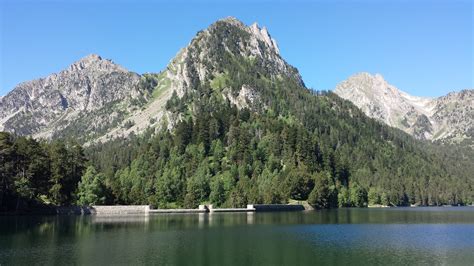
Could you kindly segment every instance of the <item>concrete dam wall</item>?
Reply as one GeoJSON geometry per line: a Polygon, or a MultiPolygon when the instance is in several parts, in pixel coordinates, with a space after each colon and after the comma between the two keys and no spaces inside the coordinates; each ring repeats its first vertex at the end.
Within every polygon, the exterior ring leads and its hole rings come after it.
{"type": "Polygon", "coordinates": [[[94,214],[115,215],[138,214],[144,214],[150,212],[150,205],[95,205],[91,206],[73,206],[55,207],[55,214],[70,215],[83,215],[94,214]]]}
{"type": "Polygon", "coordinates": [[[200,205],[198,209],[152,209],[150,205],[105,205],[83,206],[56,207],[56,214],[83,215],[93,214],[100,215],[122,215],[160,213],[197,213],[230,212],[264,212],[287,211],[302,211],[306,209],[303,205],[272,204],[250,204],[245,208],[215,208],[211,205],[200,205]]]}
{"type": "Polygon", "coordinates": [[[127,214],[148,214],[150,211],[150,205],[100,205],[96,205],[91,207],[93,215],[94,214],[118,215],[127,214]]]}

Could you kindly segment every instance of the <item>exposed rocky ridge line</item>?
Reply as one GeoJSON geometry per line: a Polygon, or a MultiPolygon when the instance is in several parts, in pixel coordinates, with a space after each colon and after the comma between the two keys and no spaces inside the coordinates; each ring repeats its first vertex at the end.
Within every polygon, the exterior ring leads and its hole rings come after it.
{"type": "Polygon", "coordinates": [[[172,71],[166,75],[175,82],[179,84],[178,94],[182,96],[186,89],[192,89],[195,83],[191,78],[197,78],[199,82],[204,82],[212,76],[220,74],[222,70],[217,63],[219,58],[215,58],[216,51],[209,48],[216,40],[222,42],[216,46],[233,55],[240,55],[249,58],[258,58],[263,60],[273,71],[275,75],[279,75],[290,76],[303,84],[302,79],[297,70],[285,62],[280,55],[278,47],[275,40],[269,34],[265,27],[261,28],[255,23],[248,27],[240,21],[233,17],[230,17],[216,21],[208,28],[198,33],[186,48],[182,49],[167,67],[167,72],[172,71]],[[226,25],[231,27],[226,31],[221,31],[226,25]],[[238,34],[246,34],[245,37],[238,34]],[[228,32],[232,29],[232,33],[228,32]]]}
{"type": "MultiPolygon", "coordinates": [[[[286,63],[281,57],[275,40],[271,37],[266,28],[260,28],[257,23],[247,26],[233,16],[219,20],[197,34],[185,48],[181,49],[160,74],[153,74],[157,84],[154,88],[155,93],[161,95],[146,105],[146,109],[132,114],[125,120],[134,126],[127,128],[120,127],[113,129],[97,141],[104,141],[118,137],[123,137],[133,132],[141,132],[150,126],[159,128],[163,117],[165,116],[168,128],[172,128],[179,118],[165,110],[164,106],[174,93],[181,97],[196,90],[199,85],[213,80],[225,72],[218,62],[220,58],[215,57],[217,53],[215,46],[223,49],[230,54],[239,55],[256,60],[260,60],[271,68],[275,77],[280,76],[286,76],[296,79],[299,83],[304,84],[297,70],[286,63]],[[245,36],[236,36],[235,31],[244,32],[245,36]],[[233,34],[222,36],[222,32],[226,32],[231,30],[233,34]],[[234,47],[232,43],[239,44],[234,47]],[[231,43],[228,38],[233,38],[231,43]]],[[[237,96],[229,94],[230,88],[223,88],[222,96],[240,108],[253,106],[254,102],[259,100],[258,89],[246,83],[240,88],[237,96]]]]}
{"type": "MultiPolygon", "coordinates": [[[[44,138],[76,137],[82,142],[102,142],[119,137],[126,137],[133,133],[140,133],[149,128],[158,128],[164,124],[171,128],[180,117],[166,110],[165,105],[175,92],[180,97],[197,92],[201,86],[210,84],[213,90],[219,90],[224,98],[241,108],[265,107],[261,102],[259,86],[255,84],[240,83],[236,86],[229,81],[228,64],[238,65],[257,65],[268,82],[275,82],[282,79],[289,79],[304,87],[303,81],[297,69],[288,64],[281,56],[278,46],[265,27],[260,27],[257,23],[247,26],[235,18],[229,17],[218,21],[198,33],[185,48],[181,49],[161,73],[141,75],[134,73],[111,61],[94,54],[86,56],[62,71],[40,79],[22,83],[4,97],[0,97],[0,129],[18,134],[44,138]],[[221,62],[224,58],[230,62],[221,62]],[[162,123],[164,117],[167,123],[162,123]]],[[[360,73],[339,84],[334,92],[340,96],[351,101],[369,116],[401,129],[420,139],[447,141],[460,141],[473,138],[474,132],[473,90],[465,90],[434,99],[412,96],[387,83],[382,76],[360,73]]]]}
{"type": "Polygon", "coordinates": [[[473,129],[474,121],[474,90],[465,90],[458,92],[453,92],[438,98],[428,98],[412,96],[390,84],[379,74],[372,75],[368,73],[359,73],[338,84],[334,92],[343,98],[351,101],[363,111],[366,115],[384,122],[389,125],[403,130],[419,139],[423,139],[446,142],[459,142],[466,139],[471,139],[474,135],[473,129]]]}
{"type": "Polygon", "coordinates": [[[138,86],[140,75],[128,71],[109,60],[102,59],[99,55],[90,55],[74,63],[65,70],[40,79],[22,83],[0,100],[0,130],[10,131],[22,135],[38,135],[50,137],[47,131],[57,131],[59,128],[48,129],[54,122],[63,121],[60,126],[67,126],[69,120],[74,120],[79,113],[91,113],[101,109],[114,102],[119,102],[125,99],[138,99],[141,95],[138,86]]]}
{"type": "MultiPolygon", "coordinates": [[[[180,98],[186,93],[191,93],[201,84],[212,82],[226,74],[219,60],[222,53],[227,53],[233,56],[246,58],[249,62],[256,62],[269,71],[271,79],[286,77],[293,79],[305,86],[297,70],[285,62],[282,58],[276,42],[265,27],[261,28],[256,23],[248,26],[231,16],[214,23],[196,35],[187,47],[183,48],[170,62],[165,70],[157,74],[140,74],[134,73],[111,61],[94,54],[89,55],[70,65],[67,69],[43,78],[19,84],[8,94],[0,100],[0,129],[18,134],[44,138],[76,137],[82,142],[90,143],[98,141],[102,142],[119,137],[126,137],[132,133],[139,133],[149,128],[159,128],[164,116],[170,128],[178,118],[166,110],[165,105],[175,91],[180,98]]],[[[245,84],[240,88],[231,88],[225,83],[221,95],[239,107],[251,107],[255,101],[259,101],[258,88],[253,84],[245,84]]]]}

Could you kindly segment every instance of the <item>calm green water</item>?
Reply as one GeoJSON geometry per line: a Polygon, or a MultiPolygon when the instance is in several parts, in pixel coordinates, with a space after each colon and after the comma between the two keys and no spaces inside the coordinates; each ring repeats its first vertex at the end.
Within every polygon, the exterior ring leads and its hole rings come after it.
{"type": "Polygon", "coordinates": [[[143,264],[166,265],[325,265],[330,264],[355,265],[474,265],[474,207],[456,207],[449,208],[344,209],[312,212],[258,213],[178,214],[120,217],[74,216],[32,216],[0,217],[0,265],[15,265],[19,264],[36,265],[132,265],[143,264]]]}

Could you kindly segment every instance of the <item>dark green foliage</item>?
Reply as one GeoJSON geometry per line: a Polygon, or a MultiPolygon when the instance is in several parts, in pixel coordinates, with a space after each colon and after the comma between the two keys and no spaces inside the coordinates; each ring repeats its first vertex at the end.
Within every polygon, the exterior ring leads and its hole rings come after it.
{"type": "MultiPolygon", "coordinates": [[[[474,197],[472,192],[473,176],[465,172],[450,168],[450,159],[437,154],[438,150],[425,143],[418,142],[406,134],[367,117],[352,104],[331,93],[309,91],[295,76],[296,70],[290,68],[290,75],[283,77],[262,58],[250,59],[231,49],[223,49],[221,41],[232,47],[234,35],[240,36],[240,42],[245,42],[245,33],[227,33],[226,27],[213,29],[221,39],[211,39],[207,44],[212,52],[205,62],[225,76],[226,85],[236,93],[245,85],[250,84],[260,98],[248,108],[239,109],[224,97],[221,90],[212,88],[207,81],[200,81],[197,75],[192,79],[193,89],[185,92],[181,98],[175,93],[167,103],[168,110],[182,117],[171,131],[163,130],[153,136],[147,133],[140,137],[131,136],[130,140],[118,140],[90,149],[91,159],[106,176],[109,189],[112,193],[108,198],[108,202],[141,204],[152,203],[160,207],[179,206],[195,207],[200,203],[209,201],[219,206],[244,206],[248,203],[285,203],[291,198],[304,201],[314,191],[311,200],[321,208],[332,207],[367,206],[369,188],[376,187],[378,195],[375,201],[385,205],[398,205],[417,204],[430,205],[471,203],[474,197]],[[131,169],[137,161],[145,165],[140,168],[141,175],[131,175],[131,169]],[[131,195],[133,191],[141,191],[139,195],[131,195]],[[320,182],[321,187],[316,186],[314,182],[320,182]]],[[[191,70],[199,59],[194,58],[186,63],[191,70]]],[[[467,165],[472,165],[472,160],[460,169],[471,169],[467,165]]],[[[197,46],[190,49],[201,49],[197,46]]]]}
{"type": "Polygon", "coordinates": [[[209,182],[211,176],[209,172],[209,167],[207,161],[203,161],[199,166],[194,175],[190,178],[187,181],[186,193],[184,201],[184,206],[190,208],[195,208],[202,202],[209,198],[210,190],[209,182]]]}
{"type": "Polygon", "coordinates": [[[19,197],[27,200],[31,200],[39,195],[48,193],[45,189],[49,182],[48,178],[50,161],[47,155],[39,143],[32,139],[24,138],[18,138],[13,145],[14,155],[13,160],[15,163],[14,173],[15,172],[14,178],[14,190],[16,190],[19,197]]]}
{"type": "Polygon", "coordinates": [[[220,179],[219,177],[214,179],[211,185],[211,192],[209,198],[209,199],[214,205],[215,206],[222,206],[225,202],[227,197],[226,192],[224,186],[224,182],[221,177],[220,179]]]}
{"type": "Polygon", "coordinates": [[[234,189],[231,191],[229,199],[228,199],[230,207],[243,208],[249,203],[249,195],[248,195],[250,191],[250,182],[247,177],[244,177],[238,181],[234,189]]]}
{"type": "MultiPolygon", "coordinates": [[[[152,129],[139,136],[131,135],[124,139],[117,139],[87,148],[87,156],[98,173],[84,178],[85,184],[89,184],[92,176],[101,176],[97,182],[103,185],[102,192],[91,193],[109,204],[152,204],[159,207],[195,207],[202,202],[211,202],[217,206],[242,207],[249,203],[286,203],[290,199],[307,200],[318,208],[364,206],[370,203],[389,205],[419,204],[423,205],[468,204],[474,202],[474,155],[471,148],[441,147],[417,141],[403,132],[370,119],[351,103],[330,92],[314,92],[304,86],[296,69],[286,64],[284,70],[271,59],[280,56],[253,56],[248,53],[249,37],[247,32],[221,20],[209,28],[209,34],[201,34],[191,42],[184,65],[189,79],[182,98],[174,91],[165,108],[177,119],[172,130],[165,126],[157,132],[152,129]],[[242,109],[231,103],[226,94],[238,96],[244,86],[257,96],[242,109]],[[209,80],[201,80],[197,70],[204,65],[210,74],[209,80]],[[207,52],[205,57],[199,57],[204,48],[207,52]]],[[[44,144],[43,153],[22,159],[33,165],[22,172],[15,160],[16,153],[15,138],[1,133],[0,138],[0,182],[0,206],[6,206],[4,198],[34,198],[42,192],[57,204],[66,204],[73,201],[75,186],[79,181],[85,166],[81,151],[63,143],[44,144]],[[44,181],[42,171],[49,171],[47,187],[36,185],[44,181]],[[48,167],[40,167],[34,162],[43,160],[45,154],[48,167]]],[[[148,75],[141,82],[144,89],[158,86],[158,76],[148,75]]],[[[262,44],[258,44],[264,54],[272,53],[262,44]]],[[[93,186],[79,191],[99,191],[93,186]]]]}
{"type": "Polygon", "coordinates": [[[129,120],[124,123],[124,128],[129,129],[134,126],[134,122],[129,120]]]}
{"type": "Polygon", "coordinates": [[[77,200],[77,205],[86,205],[86,206],[103,204],[105,201],[105,191],[104,178],[103,174],[97,172],[93,166],[89,166],[86,171],[78,185],[77,200]]]}
{"type": "MultiPolygon", "coordinates": [[[[449,190],[460,189],[446,184],[447,170],[443,168],[443,162],[434,154],[421,149],[422,145],[400,131],[385,127],[363,115],[356,109],[332,94],[317,96],[308,93],[307,99],[316,103],[304,106],[320,106],[321,116],[310,115],[317,121],[308,130],[308,125],[296,122],[295,118],[283,117],[270,110],[260,113],[236,108],[228,102],[207,103],[195,102],[197,110],[205,110],[178,122],[171,132],[164,130],[144,141],[140,138],[131,138],[137,150],[132,149],[125,153],[123,159],[116,157],[118,171],[107,176],[107,183],[112,193],[107,201],[125,204],[152,204],[161,207],[195,207],[202,202],[210,202],[218,206],[241,207],[249,203],[285,203],[290,198],[309,201],[319,208],[336,207],[362,207],[368,205],[368,188],[377,187],[377,195],[371,194],[371,201],[386,205],[429,204],[443,204],[452,200],[453,194],[436,194],[430,191],[430,182],[449,190]],[[345,108],[351,108],[352,116],[340,115],[345,108]],[[141,174],[133,176],[131,168],[136,165],[141,174]],[[140,193],[130,196],[135,190],[140,193]],[[216,125],[210,130],[212,124],[216,125]]],[[[462,197],[455,196],[457,203],[470,203],[472,198],[468,192],[462,197]]],[[[98,166],[103,165],[106,173],[109,165],[94,159],[98,166]]],[[[113,149],[104,145],[103,150],[113,149]]]]}
{"type": "Polygon", "coordinates": [[[14,160],[15,152],[14,154],[13,141],[14,141],[11,135],[5,132],[0,132],[0,194],[0,208],[5,209],[5,199],[10,196],[14,193],[13,186],[14,169],[15,165],[14,160]]]}
{"type": "Polygon", "coordinates": [[[344,187],[341,187],[338,193],[337,199],[338,205],[338,207],[349,207],[350,205],[349,191],[348,188],[343,186],[344,187]]]}
{"type": "Polygon", "coordinates": [[[370,205],[374,205],[381,204],[381,196],[376,188],[372,187],[371,187],[368,192],[368,204],[370,205]]]}
{"type": "Polygon", "coordinates": [[[308,199],[308,195],[310,194],[314,187],[314,182],[313,178],[310,174],[306,169],[290,169],[287,177],[285,181],[285,185],[288,189],[289,194],[289,198],[297,200],[304,200],[308,199]]]}
{"type": "Polygon", "coordinates": [[[49,153],[49,157],[51,160],[51,174],[50,181],[52,186],[49,190],[49,195],[52,202],[59,205],[70,204],[74,199],[74,194],[77,188],[77,186],[85,169],[85,163],[86,159],[82,147],[76,143],[66,143],[62,141],[56,141],[50,144],[49,153]]]}
{"type": "Polygon", "coordinates": [[[330,197],[329,180],[327,176],[321,173],[319,173],[315,175],[314,180],[315,182],[314,187],[310,194],[309,193],[308,203],[319,209],[323,208],[327,208],[330,207],[330,197]]]}
{"type": "Polygon", "coordinates": [[[363,207],[366,205],[367,201],[367,194],[364,188],[360,187],[361,186],[356,183],[351,183],[349,190],[351,206],[356,207],[363,207]]]}
{"type": "Polygon", "coordinates": [[[1,162],[0,171],[0,210],[5,211],[27,209],[29,205],[40,204],[49,202],[60,205],[66,205],[74,202],[77,185],[80,180],[85,168],[86,160],[81,146],[76,143],[72,142],[55,141],[50,143],[43,142],[39,142],[31,138],[21,137],[17,137],[5,132],[0,132],[0,158],[1,162]]]}

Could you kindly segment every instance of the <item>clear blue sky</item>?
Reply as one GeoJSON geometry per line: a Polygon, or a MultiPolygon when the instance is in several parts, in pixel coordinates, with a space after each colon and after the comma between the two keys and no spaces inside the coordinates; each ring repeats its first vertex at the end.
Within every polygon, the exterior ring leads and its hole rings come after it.
{"type": "Polygon", "coordinates": [[[333,89],[337,83],[355,73],[364,71],[382,74],[388,81],[401,89],[418,96],[440,96],[450,91],[474,87],[473,50],[473,2],[469,0],[461,1],[374,1],[191,1],[133,1],[49,0],[0,0],[0,95],[4,95],[20,82],[42,77],[61,70],[87,54],[96,53],[138,73],[159,72],[180,49],[188,44],[197,31],[205,28],[215,20],[228,16],[235,16],[247,24],[256,22],[267,27],[278,43],[284,59],[299,69],[306,84],[315,89],[333,89]]]}

